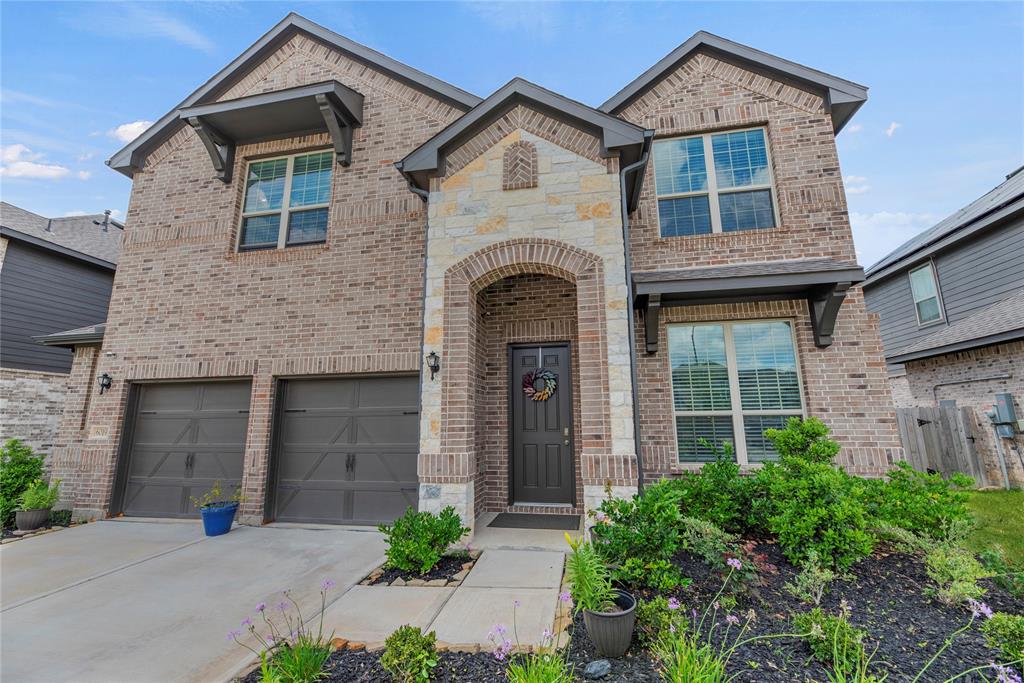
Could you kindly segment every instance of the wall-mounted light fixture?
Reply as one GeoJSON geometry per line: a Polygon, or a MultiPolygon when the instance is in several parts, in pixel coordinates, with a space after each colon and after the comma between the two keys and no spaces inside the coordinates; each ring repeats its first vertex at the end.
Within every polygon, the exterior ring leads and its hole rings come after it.
{"type": "Polygon", "coordinates": [[[438,372],[440,371],[440,358],[436,352],[431,351],[426,357],[427,366],[431,373],[430,379],[433,380],[438,372]]]}
{"type": "Polygon", "coordinates": [[[100,389],[99,393],[102,395],[105,391],[111,388],[112,384],[112,377],[108,373],[104,372],[98,379],[98,382],[100,389]]]}

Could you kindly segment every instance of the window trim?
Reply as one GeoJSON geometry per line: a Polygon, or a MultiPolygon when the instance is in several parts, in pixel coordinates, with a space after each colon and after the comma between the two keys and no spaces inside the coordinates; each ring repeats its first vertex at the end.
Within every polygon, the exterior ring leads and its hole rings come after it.
{"type": "MultiPolygon", "coordinates": [[[[916,322],[919,328],[932,326],[945,322],[945,312],[938,279],[937,271],[933,260],[929,259],[928,261],[907,271],[908,282],[910,289],[912,305],[914,309],[916,322]],[[918,306],[919,301],[915,298],[912,276],[915,272],[926,269],[930,269],[931,275],[931,279],[935,292],[935,297],[939,315],[937,319],[921,322],[918,306]]],[[[922,299],[920,301],[924,301],[927,299],[922,299]]]]}
{"type": "Polygon", "coordinates": [[[673,327],[690,327],[720,325],[723,329],[731,405],[729,411],[688,411],[676,409],[670,354],[666,352],[670,390],[669,395],[672,411],[672,427],[675,457],[673,463],[673,469],[686,470],[700,469],[706,462],[684,462],[680,461],[679,442],[675,429],[676,418],[691,416],[704,417],[729,415],[732,420],[735,463],[744,468],[759,467],[764,463],[748,461],[743,418],[748,415],[792,416],[807,418],[807,405],[802,377],[803,369],[796,331],[797,320],[790,318],[756,318],[750,319],[696,321],[685,321],[666,325],[666,348],[669,349],[668,330],[673,327]],[[800,409],[756,410],[743,410],[733,333],[733,325],[762,322],[785,322],[789,324],[796,367],[800,405],[800,409]]]}
{"type": "Polygon", "coordinates": [[[323,240],[310,241],[287,244],[288,228],[288,221],[291,213],[295,213],[318,209],[328,209],[328,230],[330,221],[330,207],[333,196],[334,178],[334,168],[332,159],[330,187],[327,202],[302,206],[294,209],[290,205],[290,200],[295,158],[305,156],[332,152],[329,148],[307,150],[286,155],[278,155],[247,159],[241,181],[241,200],[235,245],[235,251],[240,253],[277,250],[325,243],[327,239],[326,233],[323,240]],[[275,209],[245,211],[249,168],[254,164],[280,160],[287,159],[285,181],[282,198],[282,207],[275,209]],[[245,218],[280,214],[278,238],[275,246],[257,246],[247,247],[241,244],[245,218]]]}
{"type": "Polygon", "coordinates": [[[663,142],[701,138],[703,143],[706,176],[708,185],[706,190],[675,193],[660,194],[657,185],[657,170],[654,164],[654,190],[656,209],[655,213],[659,239],[667,239],[697,237],[719,234],[739,234],[779,228],[781,224],[774,175],[770,139],[766,126],[751,126],[743,128],[725,129],[702,133],[667,136],[654,139],[654,145],[663,142]],[[714,163],[712,140],[714,135],[744,132],[754,130],[761,130],[764,136],[768,175],[768,184],[761,184],[719,189],[717,183],[717,175],[714,163]],[[770,193],[775,225],[771,228],[765,228],[725,232],[722,228],[719,197],[723,194],[758,191],[767,189],[770,193]],[[663,235],[661,227],[659,202],[664,199],[675,199],[707,195],[711,222],[711,233],[702,233],[694,235],[663,235]]]}

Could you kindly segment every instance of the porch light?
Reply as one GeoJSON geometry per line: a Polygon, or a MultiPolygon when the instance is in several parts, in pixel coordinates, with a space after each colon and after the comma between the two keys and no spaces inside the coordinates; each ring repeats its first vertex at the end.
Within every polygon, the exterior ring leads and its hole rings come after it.
{"type": "Polygon", "coordinates": [[[100,389],[99,393],[102,395],[105,391],[111,388],[112,384],[112,377],[108,373],[104,372],[98,379],[98,382],[100,389]]]}
{"type": "Polygon", "coordinates": [[[426,357],[427,366],[431,373],[430,379],[433,380],[435,376],[440,370],[440,358],[436,352],[431,351],[426,357]]]}

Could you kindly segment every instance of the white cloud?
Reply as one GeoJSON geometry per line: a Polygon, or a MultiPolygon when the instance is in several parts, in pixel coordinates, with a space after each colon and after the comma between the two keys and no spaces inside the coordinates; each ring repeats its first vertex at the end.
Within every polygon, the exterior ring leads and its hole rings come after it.
{"type": "Polygon", "coordinates": [[[843,179],[847,194],[863,194],[870,190],[870,186],[867,183],[867,178],[863,176],[851,175],[847,175],[843,179]]]}
{"type": "Polygon", "coordinates": [[[491,2],[463,1],[462,6],[468,9],[483,21],[498,30],[509,31],[526,30],[536,38],[548,39],[556,35],[558,27],[564,21],[557,3],[545,2],[491,2]]]}
{"type": "Polygon", "coordinates": [[[32,152],[30,148],[22,144],[14,144],[0,147],[0,160],[3,164],[0,168],[0,176],[15,178],[57,179],[65,176],[69,173],[69,169],[63,166],[37,162],[42,158],[42,154],[32,152]]]}
{"type": "Polygon", "coordinates": [[[81,13],[69,15],[67,20],[78,30],[84,30],[100,35],[105,40],[120,36],[129,36],[135,40],[148,38],[165,39],[183,46],[213,54],[216,50],[215,42],[191,25],[148,3],[127,3],[107,4],[90,3],[90,7],[81,13]]]}
{"type": "Polygon", "coordinates": [[[942,217],[928,212],[921,213],[880,211],[872,213],[850,212],[850,220],[860,262],[866,265],[873,264],[914,236],[938,222],[942,217]]]}
{"type": "Polygon", "coordinates": [[[856,123],[857,124],[851,124],[844,129],[849,133],[854,134],[861,132],[863,128],[862,124],[856,123]]]}
{"type": "Polygon", "coordinates": [[[76,176],[81,180],[89,180],[92,174],[91,171],[77,171],[76,176]]]}
{"type": "Polygon", "coordinates": [[[847,194],[857,195],[866,193],[870,190],[870,186],[864,185],[859,186],[849,186],[845,189],[847,194]]]}
{"type": "Polygon", "coordinates": [[[151,126],[153,122],[145,120],[139,120],[133,122],[122,124],[111,130],[107,131],[107,135],[119,140],[124,143],[129,143],[135,139],[151,126]]]}
{"type": "Polygon", "coordinates": [[[72,210],[64,213],[63,216],[66,217],[71,217],[84,216],[88,214],[84,211],[80,210],[72,210]]]}
{"type": "Polygon", "coordinates": [[[894,135],[897,129],[902,127],[902,124],[895,121],[893,121],[884,131],[887,137],[892,138],[894,135]]]}

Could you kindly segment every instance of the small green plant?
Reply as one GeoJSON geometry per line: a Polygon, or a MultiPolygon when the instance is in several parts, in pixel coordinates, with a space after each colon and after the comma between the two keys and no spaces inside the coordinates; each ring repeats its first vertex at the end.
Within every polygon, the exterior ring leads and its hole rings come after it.
{"type": "Polygon", "coordinates": [[[605,611],[613,606],[615,594],[612,585],[609,571],[604,561],[589,543],[580,538],[574,539],[566,532],[565,537],[572,551],[566,558],[566,577],[569,584],[575,611],[588,610],[595,612],[605,611]]]}
{"type": "Polygon", "coordinates": [[[335,585],[335,581],[329,579],[322,582],[320,592],[321,600],[317,630],[313,631],[304,619],[299,606],[288,590],[283,591],[277,604],[271,607],[262,602],[256,605],[256,614],[243,620],[240,629],[230,630],[227,637],[254,653],[260,658],[261,683],[312,683],[324,677],[323,668],[331,652],[331,636],[324,637],[323,620],[327,594],[335,585]],[[242,640],[243,632],[247,632],[255,643],[255,647],[242,640]]]}
{"type": "Polygon", "coordinates": [[[996,612],[983,623],[981,629],[989,646],[994,648],[998,648],[1007,659],[1013,661],[1024,660],[1024,615],[996,612]]]}
{"type": "Polygon", "coordinates": [[[636,632],[640,644],[645,647],[652,647],[667,633],[677,632],[688,628],[688,620],[678,600],[674,598],[666,598],[660,595],[653,598],[639,601],[636,610],[636,632]]]}
{"type": "MultiPolygon", "coordinates": [[[[538,647],[527,652],[519,644],[516,635],[519,654],[512,654],[514,644],[506,637],[507,629],[503,624],[496,624],[488,634],[488,639],[494,646],[492,653],[493,657],[500,662],[509,661],[504,674],[510,683],[570,683],[573,679],[573,667],[568,660],[569,647],[564,648],[564,655],[559,653],[553,632],[544,630],[538,647]]],[[[516,609],[519,601],[515,601],[513,608],[513,634],[517,633],[516,622],[516,609]]],[[[569,595],[563,594],[558,599],[565,601],[569,600],[569,595]]]]}
{"type": "Polygon", "coordinates": [[[381,659],[381,665],[393,678],[396,683],[427,683],[431,679],[438,660],[436,650],[436,634],[432,631],[424,635],[419,627],[405,625],[400,627],[386,639],[384,653],[381,659]]]}
{"type": "Polygon", "coordinates": [[[0,522],[6,529],[14,524],[14,514],[21,496],[32,482],[44,477],[43,456],[36,456],[30,447],[16,439],[8,439],[0,449],[0,522]]]}
{"type": "Polygon", "coordinates": [[[678,568],[667,560],[658,560],[646,562],[637,558],[628,558],[624,564],[613,572],[615,580],[636,587],[646,587],[661,591],[670,591],[680,587],[689,585],[690,579],[684,578],[678,568]]]}
{"type": "Polygon", "coordinates": [[[784,429],[767,429],[765,435],[771,442],[781,459],[794,458],[810,463],[830,464],[833,458],[838,454],[840,447],[838,443],[828,437],[831,430],[819,419],[814,417],[804,419],[797,417],[791,417],[787,421],[784,429]]]}
{"type": "Polygon", "coordinates": [[[877,519],[915,533],[939,540],[944,540],[951,521],[971,519],[967,504],[973,480],[965,475],[956,473],[947,480],[940,474],[929,474],[916,471],[905,462],[900,462],[895,469],[889,472],[885,480],[866,480],[865,496],[870,513],[877,519]]]}
{"type": "Polygon", "coordinates": [[[1024,572],[1012,566],[1007,562],[1004,551],[1001,546],[996,545],[981,552],[979,556],[982,565],[992,576],[994,582],[1015,597],[1020,598],[1024,597],[1024,572]]]}
{"type": "Polygon", "coordinates": [[[714,568],[720,569],[724,567],[726,559],[736,540],[735,536],[724,531],[709,521],[692,517],[684,517],[680,522],[680,539],[682,547],[701,558],[705,563],[714,568]]]}
{"type": "Polygon", "coordinates": [[[961,547],[943,543],[937,545],[929,550],[925,557],[926,572],[930,579],[935,582],[936,587],[930,590],[941,602],[952,605],[959,604],[970,599],[979,599],[986,590],[977,584],[977,580],[985,577],[989,574],[971,552],[961,547]]]}
{"type": "Polygon", "coordinates": [[[395,521],[393,525],[381,525],[377,528],[385,535],[387,546],[386,555],[388,567],[407,572],[425,574],[435,567],[449,547],[470,531],[462,522],[452,506],[444,508],[438,516],[427,511],[419,512],[410,507],[404,515],[395,521]]]}
{"type": "Polygon", "coordinates": [[[803,601],[812,603],[816,606],[820,604],[822,598],[830,583],[836,579],[836,573],[829,568],[822,566],[816,551],[811,550],[808,555],[801,570],[794,578],[792,582],[787,582],[783,587],[793,596],[803,601]]]}
{"type": "Polygon", "coordinates": [[[225,499],[224,494],[220,480],[217,480],[209,490],[200,497],[189,496],[194,507],[198,509],[212,507],[216,507],[232,503],[240,503],[243,499],[242,493],[240,488],[236,488],[235,492],[225,499]]]}
{"type": "Polygon", "coordinates": [[[33,510],[52,509],[57,502],[59,498],[61,480],[59,479],[49,485],[44,481],[40,479],[36,479],[25,489],[20,498],[20,509],[25,510],[33,510]]]}
{"type": "Polygon", "coordinates": [[[70,525],[72,518],[72,510],[64,509],[62,510],[51,510],[49,521],[52,526],[61,526],[65,527],[70,525]]]}
{"type": "Polygon", "coordinates": [[[805,639],[809,646],[814,657],[824,664],[832,666],[833,670],[847,675],[857,669],[865,657],[863,642],[865,632],[852,626],[849,621],[848,611],[844,603],[838,615],[828,615],[818,606],[810,611],[796,615],[793,620],[795,630],[806,634],[805,639]]]}
{"type": "Polygon", "coordinates": [[[629,499],[619,499],[608,496],[594,513],[595,525],[590,529],[598,550],[604,559],[613,564],[622,565],[630,558],[636,558],[644,561],[669,560],[679,545],[678,526],[681,517],[679,506],[679,495],[670,480],[663,480],[647,487],[642,494],[629,499]]]}

